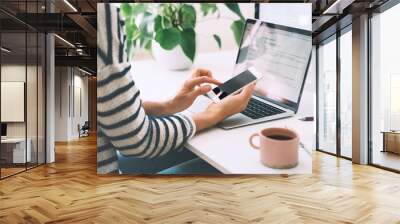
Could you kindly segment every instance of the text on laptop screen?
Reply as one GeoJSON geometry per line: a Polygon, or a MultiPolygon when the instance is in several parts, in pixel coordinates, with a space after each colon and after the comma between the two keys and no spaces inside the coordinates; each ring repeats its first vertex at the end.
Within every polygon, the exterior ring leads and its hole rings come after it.
{"type": "Polygon", "coordinates": [[[256,95],[285,105],[291,108],[297,108],[297,106],[308,67],[312,49],[312,41],[311,32],[294,28],[253,20],[247,20],[234,72],[235,75],[250,67],[255,67],[264,77],[257,82],[255,91],[256,95]]]}

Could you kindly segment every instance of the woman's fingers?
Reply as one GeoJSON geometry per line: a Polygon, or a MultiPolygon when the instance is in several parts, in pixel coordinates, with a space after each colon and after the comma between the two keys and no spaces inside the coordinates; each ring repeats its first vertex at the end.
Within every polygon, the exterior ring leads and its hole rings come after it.
{"type": "Polygon", "coordinates": [[[241,92],[241,93],[236,96],[239,97],[242,103],[242,108],[240,109],[244,110],[246,108],[249,101],[253,93],[255,86],[255,84],[253,84],[246,86],[241,92]]]}
{"type": "MultiPolygon", "coordinates": [[[[201,77],[205,77],[203,76],[207,77],[212,78],[215,80],[212,75],[212,72],[211,71],[206,69],[201,69],[201,68],[199,69],[195,69],[197,70],[193,73],[192,78],[201,77]]],[[[216,81],[215,85],[219,85],[222,83],[217,80],[216,81]]]]}
{"type": "Polygon", "coordinates": [[[198,85],[204,84],[205,83],[214,84],[218,85],[219,83],[220,82],[212,78],[205,76],[200,76],[202,77],[197,77],[187,80],[185,84],[186,86],[187,87],[192,89],[198,85]]]}
{"type": "Polygon", "coordinates": [[[201,86],[195,89],[192,93],[194,96],[195,97],[197,97],[201,95],[205,94],[211,90],[211,86],[209,85],[205,85],[201,86]]]}
{"type": "Polygon", "coordinates": [[[194,72],[192,77],[195,77],[206,76],[211,78],[212,76],[212,74],[210,70],[199,68],[200,69],[196,69],[195,72],[194,72]]]}
{"type": "Polygon", "coordinates": [[[249,99],[251,97],[256,85],[255,83],[248,85],[245,87],[243,89],[240,94],[242,98],[243,97],[245,99],[249,99]]]}

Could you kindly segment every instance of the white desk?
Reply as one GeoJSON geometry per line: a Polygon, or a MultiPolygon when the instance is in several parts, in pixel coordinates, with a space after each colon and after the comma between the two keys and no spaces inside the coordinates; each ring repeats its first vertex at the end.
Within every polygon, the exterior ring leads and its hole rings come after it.
{"type": "MultiPolygon", "coordinates": [[[[267,122],[255,125],[229,130],[224,130],[217,128],[212,128],[204,132],[197,135],[186,144],[186,147],[213,166],[225,174],[303,174],[312,172],[312,157],[300,147],[299,164],[297,167],[290,169],[273,169],[263,166],[259,161],[258,151],[251,148],[248,143],[248,139],[251,134],[257,132],[263,128],[270,127],[287,127],[296,130],[300,136],[301,140],[309,151],[315,150],[315,127],[314,122],[309,122],[299,121],[298,118],[314,115],[314,96],[313,92],[308,91],[306,86],[303,95],[298,113],[295,117],[281,120],[267,122]]],[[[163,100],[171,98],[179,89],[184,81],[191,73],[191,71],[171,71],[167,70],[152,60],[133,61],[133,73],[134,79],[141,92],[142,100],[163,100]]],[[[197,55],[196,61],[192,69],[199,68],[206,68],[211,70],[214,76],[221,81],[227,80],[231,76],[236,56],[236,52],[232,51],[220,52],[197,55]]]]}
{"type": "MultiPolygon", "coordinates": [[[[25,152],[25,138],[7,138],[5,139],[1,139],[1,144],[5,146],[2,146],[2,147],[10,145],[13,146],[12,151],[12,163],[18,164],[19,163],[31,162],[31,145],[32,143],[30,138],[26,138],[28,143],[25,152]]],[[[2,151],[4,150],[5,151],[3,148],[2,151]]]]}

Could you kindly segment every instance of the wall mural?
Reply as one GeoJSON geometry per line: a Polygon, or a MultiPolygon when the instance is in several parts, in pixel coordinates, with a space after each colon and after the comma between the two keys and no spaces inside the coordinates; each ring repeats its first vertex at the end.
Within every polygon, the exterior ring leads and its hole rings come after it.
{"type": "Polygon", "coordinates": [[[99,174],[301,174],[312,172],[312,151],[315,147],[314,98],[314,88],[304,88],[312,55],[311,18],[311,4],[262,4],[258,7],[253,3],[108,3],[98,5],[98,40],[97,115],[98,144],[97,161],[99,174]],[[284,9],[296,13],[280,14],[272,17],[261,16],[278,9],[284,9]],[[256,10],[264,20],[255,19],[256,10]],[[295,18],[301,18],[300,23],[295,18]]]}

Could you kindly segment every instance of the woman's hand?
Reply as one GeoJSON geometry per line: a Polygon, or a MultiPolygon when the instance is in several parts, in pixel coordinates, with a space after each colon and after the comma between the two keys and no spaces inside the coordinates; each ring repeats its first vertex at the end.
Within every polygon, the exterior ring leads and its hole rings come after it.
{"type": "Polygon", "coordinates": [[[171,109],[170,114],[173,114],[184,110],[191,106],[197,97],[206,93],[210,91],[212,87],[208,84],[220,85],[221,83],[212,77],[212,73],[208,70],[204,69],[197,69],[188,80],[186,80],[183,86],[177,94],[173,99],[167,102],[167,106],[171,109]]]}
{"type": "Polygon", "coordinates": [[[196,124],[196,130],[199,131],[207,128],[213,126],[227,117],[242,112],[246,108],[249,101],[255,88],[255,84],[251,84],[243,89],[240,93],[235,95],[231,95],[225,98],[219,102],[210,104],[206,110],[193,116],[193,119],[196,124]]]}
{"type": "Polygon", "coordinates": [[[173,114],[180,112],[186,109],[192,105],[194,101],[197,97],[211,91],[211,86],[207,84],[213,84],[220,85],[221,83],[213,78],[212,74],[209,70],[203,69],[197,69],[185,83],[173,99],[169,100],[165,102],[151,102],[147,101],[142,104],[145,109],[147,114],[149,114],[157,116],[173,114]]]}

